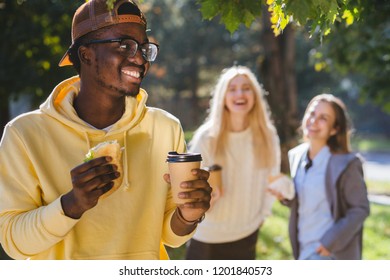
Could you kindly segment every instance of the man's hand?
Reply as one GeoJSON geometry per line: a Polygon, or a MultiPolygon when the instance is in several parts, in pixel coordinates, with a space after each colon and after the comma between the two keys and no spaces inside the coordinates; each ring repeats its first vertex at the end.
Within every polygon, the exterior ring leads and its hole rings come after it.
{"type": "Polygon", "coordinates": [[[119,177],[120,175],[115,165],[110,164],[111,157],[99,157],[79,165],[70,171],[73,189],[61,198],[62,207],[65,215],[74,219],[79,219],[84,212],[94,207],[98,202],[99,197],[111,189],[114,185],[113,180],[119,177]]]}
{"type": "MultiPolygon", "coordinates": [[[[205,213],[210,207],[211,193],[212,189],[207,181],[209,177],[209,172],[205,170],[201,169],[193,169],[192,172],[198,179],[191,181],[186,181],[181,183],[180,186],[184,191],[179,193],[178,196],[181,198],[189,199],[192,201],[178,206],[178,208],[171,222],[172,228],[176,234],[181,235],[185,235],[191,232],[196,226],[197,222],[205,213]],[[186,220],[184,225],[182,219],[186,220]]],[[[165,174],[164,178],[167,183],[171,183],[170,182],[169,174],[165,174]]]]}

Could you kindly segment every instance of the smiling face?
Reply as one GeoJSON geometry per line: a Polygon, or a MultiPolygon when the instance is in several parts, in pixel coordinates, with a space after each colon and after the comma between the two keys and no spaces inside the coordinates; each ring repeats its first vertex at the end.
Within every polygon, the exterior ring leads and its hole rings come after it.
{"type": "Polygon", "coordinates": [[[255,94],[252,87],[250,80],[244,75],[238,75],[232,79],[229,84],[227,90],[225,97],[225,105],[229,112],[233,115],[247,116],[254,106],[255,102],[255,94]]]}
{"type": "MultiPolygon", "coordinates": [[[[127,57],[123,55],[123,49],[118,41],[109,43],[100,43],[83,46],[82,52],[87,55],[87,59],[83,65],[81,75],[84,80],[86,79],[90,82],[94,83],[99,90],[109,91],[113,94],[118,94],[128,96],[135,96],[138,94],[142,80],[150,67],[150,63],[143,58],[140,50],[137,51],[134,57],[127,57]]],[[[130,38],[141,44],[148,42],[144,26],[134,23],[124,23],[111,26],[101,31],[96,39],[100,40],[122,38],[130,38]]]]}
{"type": "Polygon", "coordinates": [[[314,101],[311,105],[307,110],[303,122],[303,128],[304,136],[311,142],[316,142],[321,144],[326,145],[329,138],[337,133],[337,129],[335,128],[336,116],[335,111],[329,103],[325,101],[314,101]]]}

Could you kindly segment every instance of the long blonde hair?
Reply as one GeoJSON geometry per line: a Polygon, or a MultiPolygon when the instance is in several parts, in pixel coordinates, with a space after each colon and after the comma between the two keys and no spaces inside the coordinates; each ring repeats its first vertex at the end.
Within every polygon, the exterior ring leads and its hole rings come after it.
{"type": "Polygon", "coordinates": [[[229,112],[225,105],[225,97],[230,82],[238,75],[243,75],[247,77],[250,82],[252,88],[255,95],[255,104],[249,114],[249,122],[253,137],[252,141],[255,155],[256,166],[260,168],[273,168],[278,161],[276,152],[279,148],[279,139],[277,135],[276,129],[271,120],[268,104],[265,98],[265,92],[253,73],[248,67],[242,66],[235,66],[223,70],[213,91],[209,113],[205,121],[195,133],[192,141],[197,141],[198,137],[206,132],[212,148],[214,158],[223,158],[228,130],[228,124],[229,120],[228,116],[229,112]]]}

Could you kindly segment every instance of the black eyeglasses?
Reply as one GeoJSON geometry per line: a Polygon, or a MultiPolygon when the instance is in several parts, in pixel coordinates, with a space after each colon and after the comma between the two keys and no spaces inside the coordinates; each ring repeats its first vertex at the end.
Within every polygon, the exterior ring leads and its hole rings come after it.
{"type": "Polygon", "coordinates": [[[118,38],[114,39],[93,40],[84,44],[85,45],[95,44],[102,43],[119,43],[119,49],[123,54],[123,56],[128,57],[134,57],[140,48],[142,55],[145,60],[149,62],[153,62],[156,58],[159,50],[159,46],[157,44],[148,42],[148,43],[139,44],[138,42],[133,39],[127,38],[118,38]]]}

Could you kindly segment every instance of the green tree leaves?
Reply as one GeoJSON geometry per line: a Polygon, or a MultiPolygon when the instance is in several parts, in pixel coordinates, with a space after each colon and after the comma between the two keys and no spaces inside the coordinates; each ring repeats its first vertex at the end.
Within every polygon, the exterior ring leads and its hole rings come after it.
{"type": "Polygon", "coordinates": [[[214,18],[219,16],[221,21],[229,32],[232,33],[238,29],[241,24],[243,24],[247,27],[249,27],[255,19],[261,15],[261,1],[245,0],[199,0],[198,2],[201,6],[200,10],[204,18],[210,20],[214,18]]]}
{"type": "Polygon", "coordinates": [[[261,5],[267,5],[271,15],[271,19],[273,30],[275,35],[279,35],[284,30],[288,23],[294,22],[299,25],[309,25],[311,34],[317,34],[321,37],[330,33],[336,20],[340,22],[344,21],[348,24],[352,24],[359,14],[360,0],[265,0],[261,1],[255,0],[197,0],[201,6],[200,10],[204,18],[210,20],[219,15],[221,21],[231,33],[237,30],[242,23],[248,28],[255,19],[261,15],[261,5]]]}

